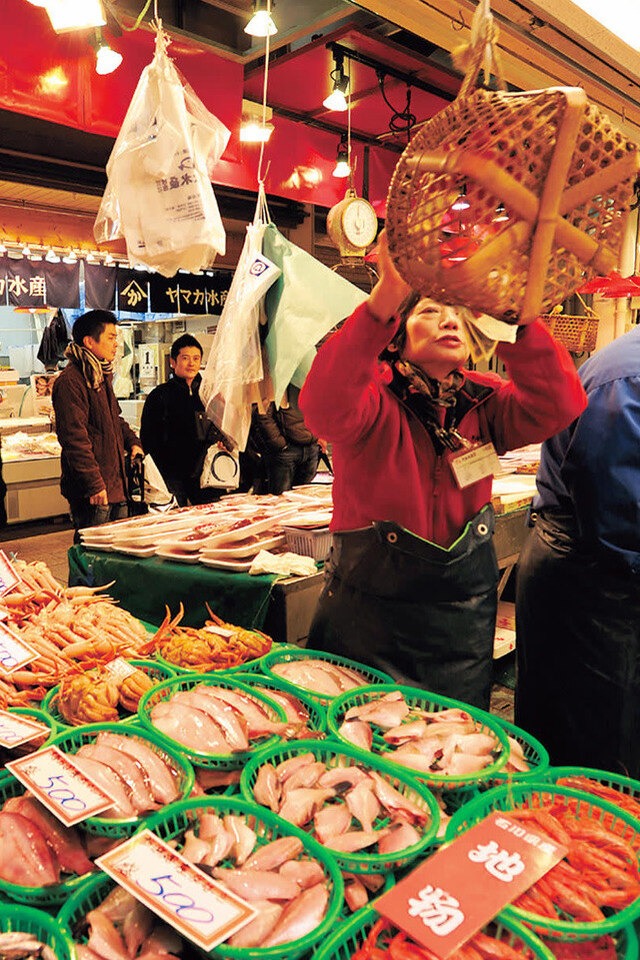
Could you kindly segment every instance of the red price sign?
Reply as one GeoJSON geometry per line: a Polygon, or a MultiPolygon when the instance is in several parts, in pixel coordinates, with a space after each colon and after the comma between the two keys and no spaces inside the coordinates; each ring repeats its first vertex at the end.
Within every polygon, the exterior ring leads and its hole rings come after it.
{"type": "Polygon", "coordinates": [[[417,942],[445,960],[507,905],[514,900],[564,857],[566,849],[528,824],[509,817],[508,813],[495,812],[425,862],[378,900],[376,909],[417,942]]]}

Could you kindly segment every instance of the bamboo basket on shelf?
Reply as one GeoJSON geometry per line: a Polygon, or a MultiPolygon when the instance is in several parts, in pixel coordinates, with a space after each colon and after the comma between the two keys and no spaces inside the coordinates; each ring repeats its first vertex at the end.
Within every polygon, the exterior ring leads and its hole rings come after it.
{"type": "Polygon", "coordinates": [[[420,127],[399,160],[389,188],[386,227],[391,255],[403,279],[422,294],[443,302],[461,304],[503,319],[527,323],[570,296],[589,277],[607,273],[617,265],[627,216],[640,163],[639,148],[610,122],[580,88],[558,87],[534,91],[512,92],[475,89],[481,69],[488,76],[491,68],[503,87],[495,31],[488,0],[481,0],[473,18],[468,67],[457,99],[420,127]]]}

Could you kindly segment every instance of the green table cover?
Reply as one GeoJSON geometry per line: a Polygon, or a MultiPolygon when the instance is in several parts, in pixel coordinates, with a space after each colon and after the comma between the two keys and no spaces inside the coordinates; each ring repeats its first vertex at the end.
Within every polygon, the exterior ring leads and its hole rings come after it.
{"type": "Polygon", "coordinates": [[[183,564],[152,557],[141,559],[114,553],[87,550],[80,545],[74,545],[68,550],[69,586],[82,585],[97,586],[116,581],[107,591],[132,615],[150,624],[159,625],[165,616],[165,607],[169,606],[173,617],[177,614],[181,602],[185,609],[183,625],[200,627],[208,617],[207,602],[215,614],[224,620],[247,629],[262,629],[268,609],[272,586],[277,575],[252,575],[208,568],[200,564],[183,564]]]}

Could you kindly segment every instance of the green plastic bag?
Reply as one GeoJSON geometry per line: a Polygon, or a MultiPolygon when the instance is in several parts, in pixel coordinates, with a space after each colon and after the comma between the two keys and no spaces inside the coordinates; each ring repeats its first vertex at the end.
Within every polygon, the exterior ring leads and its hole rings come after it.
{"type": "Polygon", "coordinates": [[[356,307],[367,299],[367,294],[285,238],[272,222],[265,229],[262,250],[264,255],[281,269],[282,273],[267,293],[265,302],[269,331],[265,342],[276,401],[278,406],[289,384],[301,387],[315,357],[315,345],[339,322],[350,315],[356,307]]]}

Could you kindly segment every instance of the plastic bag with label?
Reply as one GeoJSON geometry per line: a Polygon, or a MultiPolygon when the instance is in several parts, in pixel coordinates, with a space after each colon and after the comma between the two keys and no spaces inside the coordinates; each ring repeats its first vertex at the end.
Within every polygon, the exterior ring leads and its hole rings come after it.
{"type": "Polygon", "coordinates": [[[156,50],[152,62],[143,70],[107,165],[108,184],[94,226],[95,239],[101,244],[124,236],[130,261],[154,268],[169,278],[179,269],[194,271],[211,266],[217,254],[225,254],[226,238],[221,217],[211,185],[211,173],[227,144],[231,132],[202,103],[167,55],[167,37],[159,30],[156,37],[156,50]]]}
{"type": "Polygon", "coordinates": [[[280,275],[280,269],[262,254],[262,241],[268,216],[264,188],[260,186],[257,208],[253,223],[248,225],[245,241],[220,318],[199,391],[209,418],[232,440],[239,450],[245,449],[251,421],[251,405],[257,399],[258,385],[263,379],[263,369],[259,329],[262,301],[266,292],[280,275]]]}

